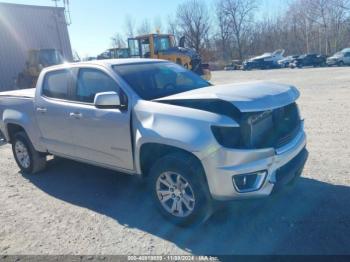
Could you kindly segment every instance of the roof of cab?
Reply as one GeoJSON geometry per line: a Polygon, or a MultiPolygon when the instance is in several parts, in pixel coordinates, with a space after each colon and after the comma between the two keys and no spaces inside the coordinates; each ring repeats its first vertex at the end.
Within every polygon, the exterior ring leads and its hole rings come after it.
{"type": "Polygon", "coordinates": [[[88,61],[72,63],[66,63],[49,67],[45,68],[45,69],[49,70],[56,69],[61,69],[66,68],[71,66],[75,67],[79,67],[81,65],[97,65],[105,67],[109,67],[114,65],[131,64],[158,62],[163,62],[168,60],[151,59],[139,58],[127,58],[125,59],[116,59],[96,60],[88,61]]]}

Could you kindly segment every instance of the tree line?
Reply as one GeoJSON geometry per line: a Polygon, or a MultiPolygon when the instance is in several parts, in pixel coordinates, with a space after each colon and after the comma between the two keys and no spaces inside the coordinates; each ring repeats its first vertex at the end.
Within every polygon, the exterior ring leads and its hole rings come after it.
{"type": "Polygon", "coordinates": [[[117,48],[126,46],[123,36],[132,37],[136,35],[152,33],[158,31],[173,34],[179,39],[182,35],[186,37],[186,46],[196,49],[207,61],[228,61],[234,59],[242,60],[258,54],[284,48],[288,54],[298,54],[314,52],[329,55],[350,46],[350,0],[291,0],[287,5],[284,11],[274,17],[257,17],[261,8],[258,0],[215,0],[211,3],[200,0],[186,0],[178,6],[174,15],[168,17],[165,27],[159,17],[152,22],[145,20],[138,25],[131,16],[126,16],[123,34],[117,33],[112,39],[112,45],[117,48]]]}

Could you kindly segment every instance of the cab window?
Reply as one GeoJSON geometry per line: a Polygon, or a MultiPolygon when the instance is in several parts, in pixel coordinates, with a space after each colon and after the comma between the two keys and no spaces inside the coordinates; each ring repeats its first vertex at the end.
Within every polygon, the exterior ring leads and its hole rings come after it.
{"type": "Polygon", "coordinates": [[[170,49],[171,46],[169,37],[155,37],[155,49],[157,52],[160,51],[165,51],[169,49],[170,49]]]}
{"type": "Polygon", "coordinates": [[[93,103],[97,93],[115,91],[113,92],[118,92],[118,87],[115,81],[109,76],[105,73],[99,70],[93,69],[80,69],[79,71],[77,83],[76,88],[76,100],[80,102],[89,103],[93,103]]]}
{"type": "Polygon", "coordinates": [[[71,83],[72,77],[72,72],[69,70],[57,70],[59,71],[55,71],[47,73],[45,77],[43,86],[43,90],[42,94],[47,97],[51,98],[62,99],[68,99],[69,95],[69,87],[71,83]]]}

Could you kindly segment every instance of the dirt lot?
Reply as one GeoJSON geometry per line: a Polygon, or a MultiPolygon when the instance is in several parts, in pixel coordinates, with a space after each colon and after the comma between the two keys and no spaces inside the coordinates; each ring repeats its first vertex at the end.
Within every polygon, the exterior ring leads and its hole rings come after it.
{"type": "Polygon", "coordinates": [[[142,184],[132,177],[93,167],[68,161],[51,161],[47,171],[36,176],[24,176],[19,173],[8,145],[0,146],[0,254],[198,254],[350,254],[350,116],[350,68],[324,68],[316,69],[238,72],[214,72],[212,83],[225,83],[245,81],[264,80],[294,84],[300,89],[302,96],[300,102],[302,113],[306,120],[306,130],[308,134],[310,157],[303,176],[294,187],[282,194],[274,196],[268,199],[251,202],[233,203],[210,219],[205,225],[195,229],[184,229],[175,227],[166,222],[152,206],[142,184]]]}

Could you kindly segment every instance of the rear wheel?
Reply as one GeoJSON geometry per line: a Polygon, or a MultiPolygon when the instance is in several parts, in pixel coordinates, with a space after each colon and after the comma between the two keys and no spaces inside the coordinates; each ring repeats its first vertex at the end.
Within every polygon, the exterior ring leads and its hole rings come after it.
{"type": "Polygon", "coordinates": [[[344,65],[344,63],[345,62],[342,61],[338,62],[338,66],[341,67],[345,66],[344,65]]]}
{"type": "Polygon", "coordinates": [[[41,155],[40,153],[35,150],[33,146],[25,132],[19,132],[14,135],[12,142],[12,150],[17,164],[20,168],[23,173],[30,174],[34,174],[43,170],[46,166],[46,156],[41,155]]]}
{"type": "Polygon", "coordinates": [[[212,208],[212,203],[204,173],[198,161],[185,154],[177,153],[173,153],[163,157],[156,162],[151,169],[150,174],[151,177],[150,186],[154,200],[158,208],[164,216],[177,225],[184,225],[197,224],[205,221],[210,216],[212,208]]]}

